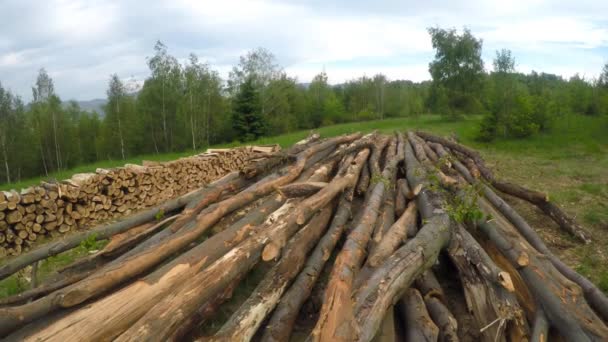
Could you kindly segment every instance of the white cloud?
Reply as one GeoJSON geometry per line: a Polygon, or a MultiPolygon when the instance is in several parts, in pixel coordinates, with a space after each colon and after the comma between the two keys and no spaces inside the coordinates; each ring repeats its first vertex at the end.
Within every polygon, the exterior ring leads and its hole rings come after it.
{"type": "Polygon", "coordinates": [[[44,2],[29,0],[5,0],[0,7],[0,20],[8,29],[0,30],[0,81],[27,98],[38,68],[45,67],[55,78],[56,88],[62,97],[82,99],[104,96],[108,75],[116,72],[122,79],[132,76],[141,81],[148,73],[145,57],[151,55],[155,39],[162,39],[177,58],[183,59],[192,51],[208,62],[225,77],[240,55],[261,45],[273,52],[288,73],[307,83],[325,67],[331,83],[339,83],[362,76],[383,73],[392,79],[406,78],[417,81],[429,79],[428,64],[433,54],[426,27],[435,26],[461,28],[468,25],[474,35],[484,39],[484,57],[488,69],[496,49],[510,48],[517,60],[519,71],[535,70],[557,73],[567,77],[577,72],[588,77],[596,76],[606,61],[608,45],[607,1],[580,0],[576,1],[541,0],[485,1],[474,0],[456,1],[429,0],[424,2],[410,1],[379,0],[372,3],[342,0],[333,1],[225,0],[221,1],[169,0],[158,2],[142,2],[134,0],[51,0],[44,2]]]}

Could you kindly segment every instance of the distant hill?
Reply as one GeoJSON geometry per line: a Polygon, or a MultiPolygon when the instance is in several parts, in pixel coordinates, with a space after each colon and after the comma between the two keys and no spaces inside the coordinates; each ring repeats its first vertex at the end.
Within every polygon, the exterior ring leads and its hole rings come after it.
{"type": "MultiPolygon", "coordinates": [[[[80,107],[82,109],[86,111],[91,112],[96,111],[99,115],[103,117],[105,113],[104,112],[104,107],[107,102],[107,99],[91,99],[93,100],[77,101],[76,102],[80,107]]],[[[65,107],[66,106],[68,105],[70,101],[64,101],[63,103],[65,107]]]]}

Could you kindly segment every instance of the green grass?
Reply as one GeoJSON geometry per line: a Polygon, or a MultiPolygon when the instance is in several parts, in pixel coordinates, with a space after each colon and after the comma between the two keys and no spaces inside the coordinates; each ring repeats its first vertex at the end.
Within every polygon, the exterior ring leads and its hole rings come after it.
{"type": "MultiPolygon", "coordinates": [[[[323,127],[315,130],[325,137],[338,135],[347,133],[360,132],[366,133],[376,130],[386,133],[396,130],[415,129],[431,129],[435,132],[444,134],[455,132],[467,137],[473,137],[480,117],[475,117],[467,120],[454,122],[447,122],[439,116],[429,115],[416,118],[403,118],[351,123],[323,127]]],[[[0,190],[20,189],[39,184],[43,180],[61,180],[70,178],[73,174],[93,172],[98,168],[109,168],[121,166],[127,163],[134,164],[141,164],[142,160],[159,161],[168,161],[202,152],[189,150],[184,152],[142,155],[124,160],[112,160],[102,161],[52,173],[47,176],[37,177],[13,183],[0,185],[0,190]]],[[[304,139],[309,133],[309,129],[272,137],[265,137],[248,143],[235,142],[215,145],[211,148],[224,148],[245,145],[279,144],[283,147],[287,147],[298,141],[304,139]]]]}

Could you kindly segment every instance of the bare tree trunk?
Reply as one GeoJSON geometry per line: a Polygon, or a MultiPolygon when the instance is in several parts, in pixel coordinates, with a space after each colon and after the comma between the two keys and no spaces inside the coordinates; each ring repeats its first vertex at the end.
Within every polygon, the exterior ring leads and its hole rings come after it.
{"type": "Polygon", "coordinates": [[[193,103],[192,92],[190,89],[190,123],[191,127],[192,145],[193,151],[196,151],[196,146],[194,128],[193,108],[193,103]]]}
{"type": "Polygon", "coordinates": [[[11,183],[10,172],[7,155],[6,146],[5,142],[6,138],[4,135],[2,141],[4,157],[4,161],[6,173],[6,180],[7,184],[10,184],[11,183]]]}
{"type": "Polygon", "coordinates": [[[125,160],[125,152],[123,135],[121,123],[120,114],[119,100],[118,98],[116,104],[117,116],[118,128],[120,140],[121,148],[121,155],[123,160],[125,160]]]}

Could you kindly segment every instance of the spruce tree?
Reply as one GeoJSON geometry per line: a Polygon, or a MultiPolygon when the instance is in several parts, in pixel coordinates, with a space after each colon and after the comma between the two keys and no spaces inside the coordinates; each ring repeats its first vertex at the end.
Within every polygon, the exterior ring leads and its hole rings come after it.
{"type": "Polygon", "coordinates": [[[264,124],[262,115],[259,108],[259,98],[255,89],[253,77],[248,77],[241,85],[234,99],[233,114],[233,127],[237,134],[237,138],[242,141],[249,141],[254,140],[264,134],[264,124]]]}

